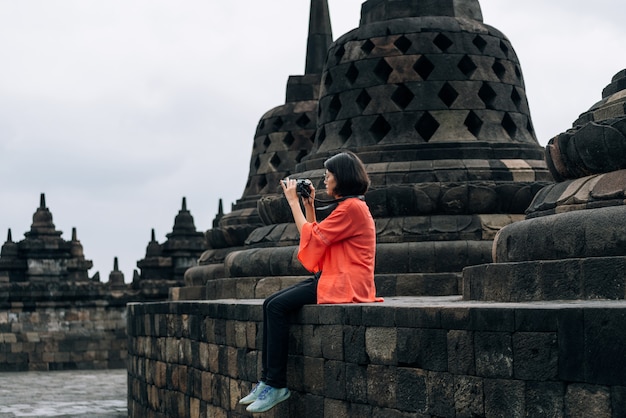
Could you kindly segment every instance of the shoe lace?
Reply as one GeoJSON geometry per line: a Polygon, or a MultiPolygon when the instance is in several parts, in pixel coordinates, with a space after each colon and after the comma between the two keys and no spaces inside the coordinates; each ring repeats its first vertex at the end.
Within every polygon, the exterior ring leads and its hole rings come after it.
{"type": "Polygon", "coordinates": [[[271,392],[272,388],[268,386],[266,386],[259,395],[258,398],[258,399],[265,400],[269,393],[271,392]]]}

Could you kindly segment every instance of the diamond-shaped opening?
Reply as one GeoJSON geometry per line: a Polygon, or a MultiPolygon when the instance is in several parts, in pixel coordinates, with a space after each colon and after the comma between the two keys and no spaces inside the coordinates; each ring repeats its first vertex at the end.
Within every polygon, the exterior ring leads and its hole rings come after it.
{"type": "Polygon", "coordinates": [[[331,121],[335,120],[338,114],[341,109],[342,105],[338,95],[334,95],[330,102],[328,107],[330,119],[331,121]]]}
{"type": "Polygon", "coordinates": [[[273,123],[273,127],[274,131],[278,131],[282,127],[284,123],[283,119],[280,116],[276,118],[273,123]]]}
{"type": "Polygon", "coordinates": [[[515,72],[517,79],[521,81],[522,78],[522,74],[520,69],[519,66],[516,66],[515,68],[515,72]]]}
{"type": "Polygon", "coordinates": [[[357,80],[359,73],[358,69],[354,63],[351,63],[347,71],[346,72],[346,77],[350,84],[352,84],[357,80]]]}
{"type": "Polygon", "coordinates": [[[304,150],[300,150],[296,156],[295,159],[296,163],[300,163],[305,156],[308,155],[308,152],[304,150]]]}
{"type": "Polygon", "coordinates": [[[417,61],[413,67],[416,72],[423,80],[427,80],[430,75],[435,68],[431,61],[425,56],[421,56],[417,61]]]}
{"type": "Polygon", "coordinates": [[[415,128],[419,135],[427,142],[431,139],[438,129],[440,125],[437,121],[429,112],[425,112],[422,116],[418,121],[415,128]]]}
{"type": "Polygon", "coordinates": [[[258,170],[261,164],[261,162],[259,156],[257,155],[256,159],[255,157],[254,165],[255,171],[258,170]]]}
{"type": "Polygon", "coordinates": [[[453,45],[453,41],[446,36],[442,34],[439,34],[433,41],[434,44],[443,52],[444,52],[453,45]]]}
{"type": "Polygon", "coordinates": [[[508,134],[510,138],[514,139],[516,135],[518,129],[515,123],[511,117],[508,113],[506,113],[502,121],[502,126],[508,134]]]}
{"type": "Polygon", "coordinates": [[[366,108],[371,101],[371,97],[364,88],[356,99],[356,103],[362,113],[366,108]]]}
{"type": "Polygon", "coordinates": [[[371,126],[369,130],[376,142],[380,142],[390,131],[391,127],[387,121],[381,116],[379,116],[371,126]]]}
{"type": "Polygon", "coordinates": [[[281,164],[281,160],[277,154],[275,153],[274,153],[269,161],[271,165],[275,168],[279,168],[280,164],[281,164]]]}
{"type": "Polygon", "coordinates": [[[402,110],[406,109],[411,102],[415,96],[411,90],[403,84],[400,84],[391,96],[392,101],[399,106],[402,110]]]}
{"type": "Polygon", "coordinates": [[[446,82],[442,87],[438,94],[438,96],[443,102],[448,108],[452,105],[459,95],[457,91],[455,90],[453,86],[446,82]]]}
{"type": "Polygon", "coordinates": [[[412,43],[407,37],[403,36],[401,36],[394,42],[394,46],[401,52],[404,54],[409,50],[412,44],[412,43]]]}
{"type": "Polygon", "coordinates": [[[295,142],[295,138],[290,132],[286,134],[282,141],[286,146],[288,148],[290,148],[293,144],[295,142]]]}
{"type": "Polygon", "coordinates": [[[265,119],[261,119],[263,120],[260,120],[258,125],[257,127],[257,131],[259,131],[263,129],[264,129],[265,125],[265,119]]]}
{"type": "Polygon", "coordinates": [[[476,64],[473,61],[468,55],[465,55],[459,62],[457,66],[462,73],[467,77],[470,78],[474,72],[477,68],[476,64]]]}
{"type": "Polygon", "coordinates": [[[500,61],[496,60],[492,66],[492,69],[496,75],[500,80],[503,80],[506,74],[506,69],[502,63],[500,61]]]}
{"type": "Polygon", "coordinates": [[[320,128],[322,129],[318,129],[316,134],[318,146],[322,144],[325,141],[326,137],[326,132],[325,127],[320,128]]]}
{"type": "Polygon", "coordinates": [[[329,89],[333,82],[333,79],[330,73],[331,72],[326,72],[324,78],[323,82],[326,89],[329,89]]]}
{"type": "Polygon", "coordinates": [[[513,87],[511,95],[511,99],[512,101],[515,105],[518,110],[520,110],[522,102],[522,98],[518,91],[516,87],[513,87]]]}
{"type": "Polygon", "coordinates": [[[506,56],[508,57],[509,53],[509,48],[504,41],[501,40],[500,43],[500,48],[505,55],[506,56]]]}
{"type": "Polygon", "coordinates": [[[259,176],[257,184],[257,191],[261,191],[262,190],[266,187],[268,183],[266,178],[264,177],[266,176],[259,176]]]}
{"type": "Polygon", "coordinates": [[[478,95],[485,105],[487,109],[493,109],[495,100],[497,96],[496,92],[486,83],[483,84],[478,93],[478,95]]]}
{"type": "Polygon", "coordinates": [[[271,144],[271,139],[266,135],[263,142],[264,149],[267,150],[271,144]]]}
{"type": "Polygon", "coordinates": [[[351,120],[347,120],[339,132],[339,135],[344,143],[351,137],[353,132],[352,129],[352,125],[351,120]]]}
{"type": "Polygon", "coordinates": [[[301,128],[305,128],[311,121],[311,120],[306,114],[302,114],[296,121],[297,126],[298,126],[301,128]]]}
{"type": "Polygon", "coordinates": [[[473,39],[473,43],[477,48],[480,52],[484,52],[485,49],[487,45],[487,41],[479,35],[478,35],[473,39]]]}
{"type": "Polygon", "coordinates": [[[336,63],[339,63],[345,54],[345,49],[344,45],[341,45],[335,52],[334,57],[335,55],[336,63]]]}
{"type": "Polygon", "coordinates": [[[375,47],[375,45],[372,41],[368,39],[368,40],[364,42],[361,46],[361,50],[367,55],[369,55],[375,47]]]}
{"type": "Polygon", "coordinates": [[[384,58],[379,60],[375,68],[374,69],[374,73],[378,78],[381,82],[386,83],[388,80],[389,76],[393,71],[392,67],[388,64],[386,60],[384,58]]]}
{"type": "Polygon", "coordinates": [[[465,125],[468,129],[471,134],[478,138],[481,129],[483,124],[483,122],[478,115],[474,111],[470,111],[464,122],[465,125]]]}

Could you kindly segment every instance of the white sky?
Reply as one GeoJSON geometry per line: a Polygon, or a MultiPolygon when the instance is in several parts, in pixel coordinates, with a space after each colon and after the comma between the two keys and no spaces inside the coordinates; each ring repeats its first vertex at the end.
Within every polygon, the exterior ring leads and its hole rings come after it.
{"type": "MultiPolygon", "coordinates": [[[[90,276],[99,270],[102,281],[107,281],[116,255],[128,283],[137,261],[143,258],[153,227],[158,241],[164,242],[185,197],[198,231],[209,230],[221,197],[226,211],[243,194],[256,126],[263,113],[284,103],[287,78],[304,72],[310,0],[233,1],[171,0],[0,0],[0,245],[11,227],[14,241],[24,240],[43,191],[57,229],[69,240],[75,226],[87,259],[94,261],[90,276]]],[[[615,74],[626,67],[624,44],[626,37],[626,3],[621,0],[481,0],[484,22],[499,29],[510,39],[520,59],[534,125],[541,144],[569,128],[574,120],[601,98],[601,92],[615,74]]],[[[358,26],[362,0],[329,0],[334,39],[358,26]]]]}

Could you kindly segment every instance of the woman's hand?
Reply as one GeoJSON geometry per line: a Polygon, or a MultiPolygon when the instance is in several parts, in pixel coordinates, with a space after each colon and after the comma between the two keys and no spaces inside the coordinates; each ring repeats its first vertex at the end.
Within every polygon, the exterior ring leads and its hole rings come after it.
{"type": "Polygon", "coordinates": [[[286,179],[281,180],[280,183],[286,198],[291,207],[294,203],[298,204],[298,197],[296,188],[297,182],[295,179],[284,178],[286,179]]]}
{"type": "Polygon", "coordinates": [[[297,180],[287,178],[280,181],[281,186],[291,209],[298,231],[300,232],[305,222],[315,222],[316,220],[314,203],[315,195],[315,189],[311,184],[310,189],[310,197],[303,197],[302,200],[304,207],[304,213],[302,210],[297,192],[297,180]]]}

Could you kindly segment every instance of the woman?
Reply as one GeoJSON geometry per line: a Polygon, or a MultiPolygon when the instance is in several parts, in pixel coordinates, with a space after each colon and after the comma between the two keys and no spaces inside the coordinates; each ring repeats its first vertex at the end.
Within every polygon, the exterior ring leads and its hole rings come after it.
{"type": "Polygon", "coordinates": [[[295,180],[288,178],[280,182],[292,212],[300,237],[298,259],[314,276],[288,288],[282,290],[267,298],[263,305],[264,320],[263,324],[262,373],[260,381],[248,395],[240,400],[240,404],[249,404],[247,410],[251,412],[264,412],[288,398],[291,392],[286,387],[286,373],[288,354],[288,315],[306,304],[354,303],[382,301],[376,294],[374,279],[375,245],[375,225],[369,209],[364,200],[364,196],[370,184],[364,165],[356,155],[350,152],[343,152],[328,159],[324,164],[326,170],[324,182],[328,195],[334,199],[337,206],[327,218],[317,223],[315,211],[315,189],[311,184],[309,197],[302,197],[304,213],[301,208],[295,180]]]}

